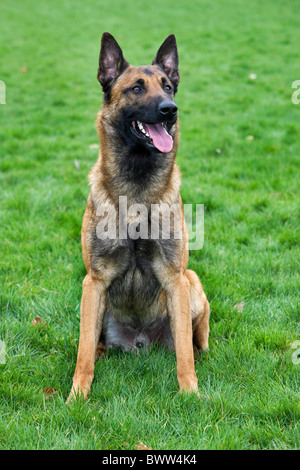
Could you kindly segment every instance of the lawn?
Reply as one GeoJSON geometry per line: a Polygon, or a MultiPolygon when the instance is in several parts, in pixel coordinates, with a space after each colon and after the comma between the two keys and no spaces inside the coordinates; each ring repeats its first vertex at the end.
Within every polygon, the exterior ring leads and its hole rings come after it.
{"type": "Polygon", "coordinates": [[[153,0],[142,4],[132,0],[45,1],[13,0],[0,5],[0,79],[6,84],[6,104],[0,104],[0,167],[1,195],[0,218],[1,255],[0,264],[0,339],[5,345],[6,354],[0,365],[0,449],[135,449],[140,442],[153,449],[300,449],[299,361],[291,344],[300,339],[299,264],[300,220],[299,216],[300,106],[291,102],[293,80],[299,80],[299,7],[297,1],[269,0],[242,1],[206,0],[178,2],[153,0]],[[175,33],[179,47],[181,82],[176,100],[180,110],[181,141],[177,160],[182,172],[182,195],[184,203],[205,205],[205,231],[203,248],[190,254],[189,266],[199,274],[211,305],[210,351],[198,358],[196,364],[201,398],[178,394],[174,353],[156,348],[137,354],[110,351],[106,359],[97,362],[92,390],[87,401],[65,406],[76,362],[79,333],[81,286],[85,271],[81,255],[80,228],[89,190],[87,176],[98,155],[98,141],[94,120],[102,101],[100,86],[96,79],[100,39],[104,31],[110,31],[122,46],[126,59],[135,66],[151,63],[158,48],[168,34],[175,33]]]}

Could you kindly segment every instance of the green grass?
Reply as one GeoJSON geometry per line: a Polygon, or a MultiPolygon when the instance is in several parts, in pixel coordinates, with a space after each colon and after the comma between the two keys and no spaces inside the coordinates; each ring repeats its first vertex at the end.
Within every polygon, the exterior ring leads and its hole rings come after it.
{"type": "Polygon", "coordinates": [[[6,83],[6,105],[0,105],[0,126],[1,216],[0,339],[6,343],[6,364],[0,365],[0,449],[134,449],[140,441],[154,449],[300,449],[299,365],[293,363],[291,344],[299,338],[299,240],[300,236],[299,203],[300,105],[291,104],[292,82],[300,78],[298,61],[300,37],[298,2],[280,0],[175,2],[154,0],[141,5],[134,1],[14,1],[1,4],[1,29],[0,79],[6,83]],[[199,274],[211,304],[210,351],[197,360],[196,367],[202,399],[177,393],[175,354],[154,348],[147,354],[134,355],[111,351],[106,359],[97,362],[95,378],[89,399],[66,408],[65,401],[71,386],[78,347],[81,285],[85,272],[81,256],[80,227],[88,193],[87,174],[97,158],[95,120],[102,98],[96,76],[100,39],[103,31],[110,31],[122,45],[126,59],[134,65],[150,63],[163,40],[171,32],[175,33],[179,45],[181,82],[176,101],[180,109],[181,139],[178,161],[182,172],[182,195],[185,203],[205,203],[205,240],[203,250],[191,252],[190,267],[199,274]],[[56,396],[47,398],[42,391],[46,387],[55,388],[56,396]],[[37,316],[47,325],[30,325],[37,316]],[[240,302],[246,303],[242,312],[233,307],[240,302]]]}

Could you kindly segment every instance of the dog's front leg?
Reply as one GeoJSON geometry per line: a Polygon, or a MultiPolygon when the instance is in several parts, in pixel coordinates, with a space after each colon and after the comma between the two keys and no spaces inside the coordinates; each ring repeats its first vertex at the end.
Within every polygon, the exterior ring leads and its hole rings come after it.
{"type": "Polygon", "coordinates": [[[103,281],[93,277],[90,273],[84,278],[82,291],[81,308],[80,335],[77,362],[74,376],[72,389],[68,400],[69,400],[81,394],[86,398],[88,394],[94,375],[94,365],[96,356],[96,352],[102,327],[102,322],[105,309],[105,293],[106,289],[103,281]]]}
{"type": "Polygon", "coordinates": [[[190,299],[190,287],[188,279],[184,274],[180,274],[170,283],[166,286],[167,302],[167,307],[169,318],[171,331],[174,343],[177,362],[177,376],[180,389],[181,390],[198,392],[198,383],[195,371],[192,332],[192,325],[190,299]]]}

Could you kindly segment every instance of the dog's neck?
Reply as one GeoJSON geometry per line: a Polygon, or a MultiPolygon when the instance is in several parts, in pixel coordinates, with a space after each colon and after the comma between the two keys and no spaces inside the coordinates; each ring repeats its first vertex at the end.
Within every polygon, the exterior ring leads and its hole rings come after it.
{"type": "Polygon", "coordinates": [[[97,185],[97,193],[101,187],[105,190],[107,197],[116,205],[120,196],[126,196],[129,204],[139,203],[150,207],[150,205],[164,202],[170,204],[174,203],[179,194],[180,182],[180,176],[178,167],[175,163],[175,159],[178,145],[178,133],[176,134],[172,150],[166,154],[159,153],[155,151],[152,152],[144,147],[128,147],[112,126],[108,125],[99,113],[97,124],[97,129],[99,134],[101,147],[99,158],[90,175],[90,180],[92,189],[97,185]]]}

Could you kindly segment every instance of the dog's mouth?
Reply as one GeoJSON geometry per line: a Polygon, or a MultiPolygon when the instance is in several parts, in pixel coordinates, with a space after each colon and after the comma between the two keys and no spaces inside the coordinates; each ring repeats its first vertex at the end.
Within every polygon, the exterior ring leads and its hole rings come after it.
{"type": "Polygon", "coordinates": [[[159,151],[163,153],[167,153],[171,151],[173,147],[173,140],[172,136],[168,133],[167,126],[167,122],[163,122],[155,124],[151,124],[145,123],[138,120],[132,122],[132,128],[135,134],[141,139],[145,140],[145,142],[156,147],[159,151]]]}

